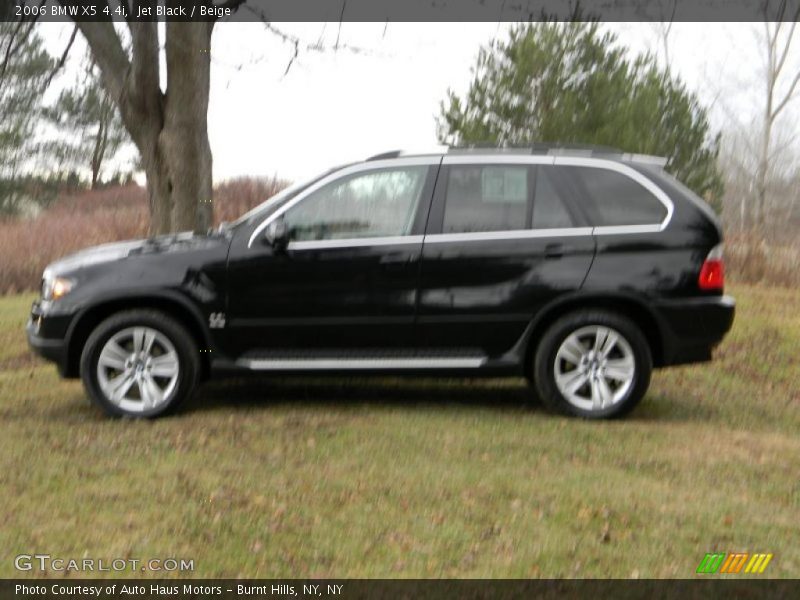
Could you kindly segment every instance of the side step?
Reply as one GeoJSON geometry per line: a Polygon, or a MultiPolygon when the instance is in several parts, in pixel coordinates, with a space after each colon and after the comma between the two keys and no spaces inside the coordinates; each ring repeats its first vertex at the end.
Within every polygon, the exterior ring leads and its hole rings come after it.
{"type": "Polygon", "coordinates": [[[236,365],[245,369],[261,371],[344,370],[441,369],[470,369],[479,368],[485,364],[487,359],[483,357],[445,357],[441,356],[429,357],[418,357],[390,358],[386,357],[374,358],[259,358],[241,358],[236,361],[236,365]]]}

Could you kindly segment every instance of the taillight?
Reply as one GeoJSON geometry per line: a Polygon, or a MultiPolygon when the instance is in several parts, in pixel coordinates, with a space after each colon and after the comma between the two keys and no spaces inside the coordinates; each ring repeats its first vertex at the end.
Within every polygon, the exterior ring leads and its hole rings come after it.
{"type": "Polygon", "coordinates": [[[722,245],[717,245],[710,251],[701,268],[698,280],[698,285],[701,290],[723,290],[724,286],[724,265],[722,251],[722,245]]]}

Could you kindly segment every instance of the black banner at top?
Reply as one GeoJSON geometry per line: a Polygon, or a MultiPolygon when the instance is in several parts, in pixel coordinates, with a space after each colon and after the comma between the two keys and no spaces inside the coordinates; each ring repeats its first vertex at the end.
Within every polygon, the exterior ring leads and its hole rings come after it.
{"type": "Polygon", "coordinates": [[[800,17],[800,0],[0,0],[0,19],[7,21],[36,19],[45,22],[116,20],[121,21],[214,21],[227,22],[290,21],[397,22],[401,21],[438,22],[504,22],[552,20],[645,21],[797,21],[800,17]]]}

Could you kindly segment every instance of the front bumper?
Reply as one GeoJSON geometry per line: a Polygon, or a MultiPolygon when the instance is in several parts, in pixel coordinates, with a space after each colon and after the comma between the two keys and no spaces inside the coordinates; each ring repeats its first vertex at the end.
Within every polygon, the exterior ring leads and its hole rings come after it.
{"type": "Polygon", "coordinates": [[[662,366],[683,364],[710,360],[713,348],[720,343],[732,326],[735,314],[735,299],[730,296],[711,296],[660,301],[656,305],[657,314],[662,322],[663,348],[662,366]]]}
{"type": "Polygon", "coordinates": [[[31,313],[26,326],[26,331],[29,347],[37,354],[47,360],[55,363],[63,377],[67,371],[67,356],[66,327],[67,319],[60,316],[49,317],[43,310],[40,301],[35,301],[31,309],[31,313]]]}

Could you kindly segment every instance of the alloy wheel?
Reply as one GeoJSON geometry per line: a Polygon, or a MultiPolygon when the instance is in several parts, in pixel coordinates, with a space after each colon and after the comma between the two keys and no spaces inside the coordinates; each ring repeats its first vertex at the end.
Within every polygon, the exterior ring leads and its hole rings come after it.
{"type": "Polygon", "coordinates": [[[144,412],[157,408],[169,400],[177,385],[180,372],[180,361],[174,345],[165,335],[153,328],[142,326],[121,329],[108,339],[100,352],[97,363],[97,377],[100,388],[108,400],[128,412],[144,412]]]}
{"type": "Polygon", "coordinates": [[[633,351],[629,342],[617,331],[607,326],[591,325],[578,329],[566,337],[557,350],[554,367],[555,382],[559,391],[570,404],[586,411],[601,411],[619,403],[624,399],[633,385],[636,372],[636,364],[633,351]]]}

